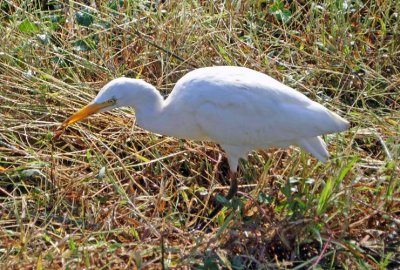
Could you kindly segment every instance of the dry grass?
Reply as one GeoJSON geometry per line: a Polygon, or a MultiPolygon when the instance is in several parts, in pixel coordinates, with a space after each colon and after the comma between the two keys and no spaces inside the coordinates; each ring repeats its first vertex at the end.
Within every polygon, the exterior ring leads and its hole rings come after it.
{"type": "Polygon", "coordinates": [[[4,269],[112,268],[160,269],[163,261],[165,268],[193,269],[348,268],[394,268],[400,266],[399,228],[400,220],[399,142],[400,52],[399,20],[400,6],[398,1],[328,1],[321,3],[290,2],[280,9],[284,13],[290,11],[290,19],[284,23],[272,11],[275,5],[270,1],[185,2],[129,1],[95,1],[89,6],[71,0],[43,5],[48,1],[1,1],[0,86],[0,267],[4,269]],[[60,140],[52,140],[53,131],[62,120],[94,97],[97,90],[109,80],[122,75],[142,78],[152,83],[166,96],[181,76],[195,67],[224,64],[247,66],[275,77],[351,120],[352,128],[347,132],[326,137],[333,158],[325,165],[296,149],[271,149],[253,154],[241,166],[240,198],[234,200],[202,231],[189,229],[197,220],[205,217],[213,207],[215,194],[227,189],[225,157],[216,145],[198,142],[182,141],[148,133],[134,126],[133,110],[125,109],[91,117],[88,121],[72,126],[60,140]],[[79,10],[88,10],[93,17],[76,18],[79,10]]]}

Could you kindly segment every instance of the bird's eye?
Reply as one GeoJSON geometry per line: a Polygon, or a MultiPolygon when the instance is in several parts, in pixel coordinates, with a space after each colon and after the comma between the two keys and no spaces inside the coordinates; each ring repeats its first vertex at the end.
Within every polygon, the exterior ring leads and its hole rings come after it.
{"type": "Polygon", "coordinates": [[[112,98],[106,102],[110,105],[114,105],[116,102],[116,98],[112,98]]]}

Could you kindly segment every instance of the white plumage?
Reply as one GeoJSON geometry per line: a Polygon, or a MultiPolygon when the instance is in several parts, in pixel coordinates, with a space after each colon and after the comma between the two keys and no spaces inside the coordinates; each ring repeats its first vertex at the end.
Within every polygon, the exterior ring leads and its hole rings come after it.
{"type": "Polygon", "coordinates": [[[168,98],[165,101],[156,88],[142,80],[123,78],[113,80],[104,86],[92,103],[66,120],[61,127],[61,129],[91,114],[104,111],[123,106],[130,106],[134,108],[138,125],[147,130],[164,135],[187,139],[211,141],[220,144],[225,151],[229,162],[231,171],[236,172],[239,158],[245,158],[250,151],[273,146],[280,147],[286,147],[290,145],[298,145],[324,163],[329,156],[326,146],[320,135],[344,131],[349,127],[349,123],[340,116],[308,98],[299,92],[262,73],[243,67],[221,66],[202,68],[189,72],[178,81],[168,98]]]}

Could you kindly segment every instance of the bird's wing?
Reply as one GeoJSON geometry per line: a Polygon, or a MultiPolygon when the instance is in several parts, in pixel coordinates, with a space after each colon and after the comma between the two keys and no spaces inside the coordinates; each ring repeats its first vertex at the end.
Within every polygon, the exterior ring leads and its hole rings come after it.
{"type": "Polygon", "coordinates": [[[301,138],[307,138],[329,133],[345,130],[348,123],[340,117],[323,106],[309,99],[293,89],[282,91],[275,89],[262,89],[246,91],[243,84],[239,87],[232,84],[228,89],[212,89],[220,95],[205,94],[201,99],[201,104],[195,109],[195,118],[197,123],[210,140],[223,144],[240,145],[246,145],[255,147],[282,146],[294,143],[301,138]]]}

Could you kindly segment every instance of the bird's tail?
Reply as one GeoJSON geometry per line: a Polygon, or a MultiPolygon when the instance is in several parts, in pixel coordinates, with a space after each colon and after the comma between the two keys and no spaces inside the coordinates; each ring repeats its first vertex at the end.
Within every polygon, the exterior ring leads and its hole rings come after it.
{"type": "Polygon", "coordinates": [[[335,123],[335,128],[331,131],[334,132],[340,132],[346,130],[350,127],[350,123],[348,121],[337,114],[335,112],[328,110],[328,114],[329,113],[331,117],[330,119],[335,123]]]}
{"type": "Polygon", "coordinates": [[[322,138],[319,136],[316,137],[308,138],[298,140],[298,145],[303,148],[314,156],[319,160],[324,163],[328,160],[329,156],[326,145],[322,138]]]}

